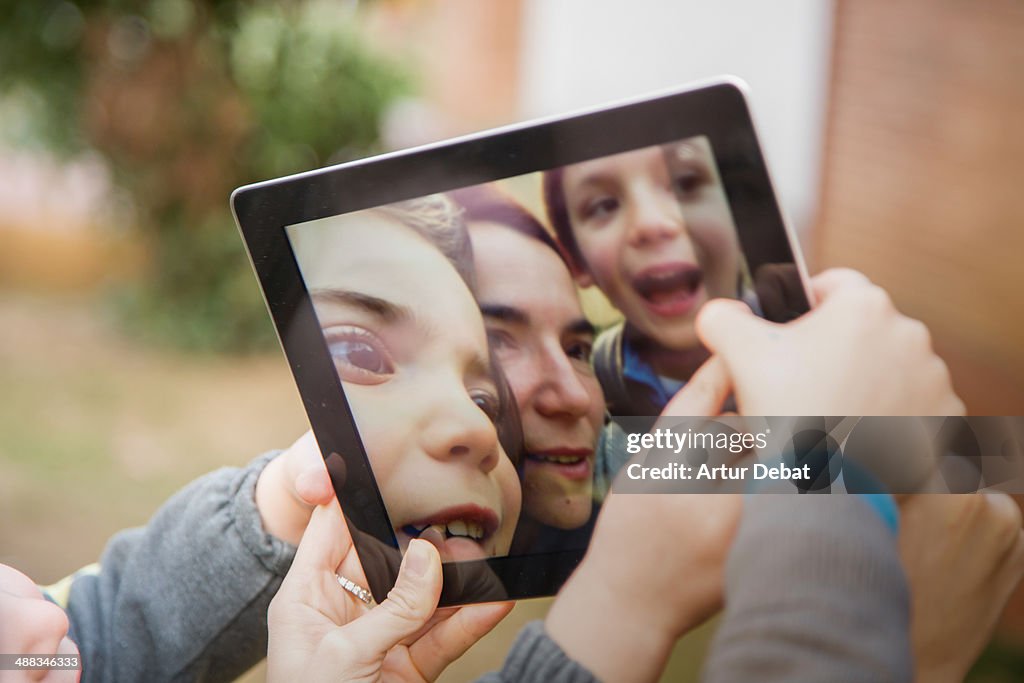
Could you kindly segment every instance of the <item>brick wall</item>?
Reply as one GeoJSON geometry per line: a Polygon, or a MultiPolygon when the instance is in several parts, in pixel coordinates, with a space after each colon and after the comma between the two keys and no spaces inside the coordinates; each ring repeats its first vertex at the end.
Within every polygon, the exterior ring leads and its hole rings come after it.
{"type": "Polygon", "coordinates": [[[864,271],[889,290],[902,310],[925,321],[933,331],[937,348],[950,364],[957,387],[973,414],[1024,414],[1024,190],[1024,4],[1018,0],[837,0],[832,78],[825,150],[821,210],[811,253],[813,266],[849,265],[864,271]]]}

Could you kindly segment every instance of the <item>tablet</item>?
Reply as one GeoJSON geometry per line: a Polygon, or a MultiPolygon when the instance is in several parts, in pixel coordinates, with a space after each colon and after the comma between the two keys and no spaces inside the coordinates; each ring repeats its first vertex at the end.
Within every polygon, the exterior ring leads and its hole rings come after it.
{"type": "Polygon", "coordinates": [[[435,544],[445,565],[441,606],[554,594],[581,560],[609,484],[628,457],[618,417],[654,416],[708,356],[694,333],[694,318],[703,303],[713,297],[739,298],[769,320],[786,321],[808,310],[803,265],[779,210],[740,81],[725,79],[579,113],[532,122],[242,187],[232,194],[231,205],[375,598],[380,602],[394,584],[403,551],[415,537],[435,544]]]}

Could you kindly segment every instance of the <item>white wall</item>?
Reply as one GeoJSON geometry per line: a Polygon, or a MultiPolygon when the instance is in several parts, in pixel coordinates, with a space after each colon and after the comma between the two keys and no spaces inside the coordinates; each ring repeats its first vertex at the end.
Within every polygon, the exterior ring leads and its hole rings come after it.
{"type": "Polygon", "coordinates": [[[832,3],[828,0],[570,0],[525,0],[521,81],[521,115],[526,118],[558,113],[726,73],[739,76],[751,85],[752,107],[772,173],[785,210],[798,230],[804,231],[815,216],[831,39],[832,3]]]}

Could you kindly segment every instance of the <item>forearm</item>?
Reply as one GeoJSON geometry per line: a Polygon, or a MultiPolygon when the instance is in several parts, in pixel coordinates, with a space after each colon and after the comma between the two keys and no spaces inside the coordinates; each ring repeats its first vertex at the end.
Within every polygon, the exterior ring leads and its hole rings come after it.
{"type": "Polygon", "coordinates": [[[560,592],[546,619],[545,630],[568,656],[592,672],[600,680],[628,683],[657,680],[664,668],[676,637],[653,625],[650,618],[631,609],[631,595],[636,589],[629,585],[609,586],[603,577],[589,570],[585,562],[560,592]]]}
{"type": "Polygon", "coordinates": [[[221,469],[194,482],[170,499],[144,528],[125,531],[113,538],[104,553],[100,575],[77,579],[72,587],[68,609],[73,636],[83,653],[83,681],[160,680],[201,677],[205,680],[232,680],[266,656],[266,610],[293,558],[294,548],[265,533],[254,500],[255,482],[270,456],[264,456],[243,469],[221,469]]]}
{"type": "Polygon", "coordinates": [[[635,682],[656,680],[661,674],[676,639],[710,617],[722,604],[723,568],[729,544],[735,533],[742,505],[739,496],[612,495],[605,503],[586,556],[557,597],[547,619],[546,630],[567,654],[603,680],[635,682]]]}

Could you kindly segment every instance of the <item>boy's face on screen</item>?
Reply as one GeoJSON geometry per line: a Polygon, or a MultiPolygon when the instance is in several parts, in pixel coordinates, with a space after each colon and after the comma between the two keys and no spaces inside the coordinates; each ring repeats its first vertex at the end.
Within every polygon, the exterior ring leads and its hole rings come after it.
{"type": "Polygon", "coordinates": [[[482,222],[470,224],[477,274],[478,296],[492,346],[513,391],[522,419],[526,454],[523,466],[523,512],[541,523],[563,529],[578,528],[587,522],[591,514],[595,447],[603,421],[604,397],[589,361],[595,332],[584,316],[569,271],[552,249],[538,241],[499,224],[482,222]]]}
{"type": "Polygon", "coordinates": [[[495,426],[499,404],[482,319],[471,293],[446,258],[423,237],[388,216],[370,211],[305,226],[293,234],[293,243],[325,337],[401,547],[432,527],[431,538],[442,537],[442,559],[466,560],[507,554],[520,511],[521,495],[517,472],[498,442],[495,426]]]}
{"type": "Polygon", "coordinates": [[[596,284],[634,327],[667,350],[687,350],[699,345],[692,323],[697,311],[710,297],[736,297],[739,274],[738,246],[724,190],[717,176],[707,141],[700,137],[677,143],[634,151],[572,165],[564,168],[563,183],[567,212],[586,272],[580,284],[596,284]]]}

